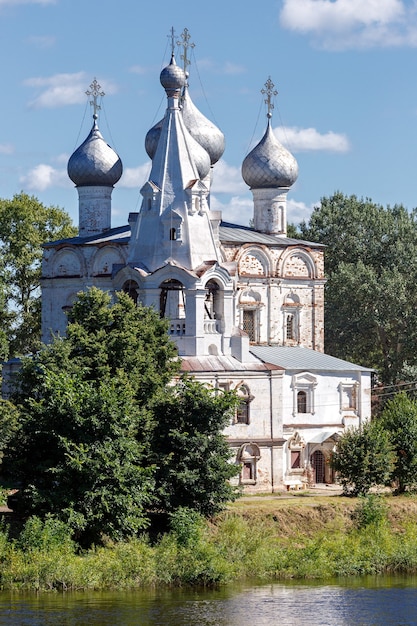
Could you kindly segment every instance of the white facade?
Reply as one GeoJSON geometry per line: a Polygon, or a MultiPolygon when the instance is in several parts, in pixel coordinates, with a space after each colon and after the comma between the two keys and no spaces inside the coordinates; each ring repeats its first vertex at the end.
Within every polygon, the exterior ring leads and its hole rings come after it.
{"type": "Polygon", "coordinates": [[[295,159],[273,138],[269,123],[261,143],[246,157],[241,173],[254,194],[254,229],[222,222],[220,214],[209,210],[210,181],[224,147],[224,136],[195,109],[186,90],[184,72],[172,60],[160,75],[167,97],[165,117],[147,134],[146,147],[152,161],[151,175],[141,190],[143,201],[139,214],[129,214],[128,226],[112,229],[107,223],[111,191],[122,171],[117,155],[102,146],[96,123],[91,134],[70,159],[69,172],[79,191],[80,231],[78,238],[45,244],[42,273],[42,332],[45,343],[56,333],[65,334],[66,314],[80,291],[93,285],[112,293],[121,290],[170,319],[170,332],[182,359],[182,369],[218,389],[235,389],[242,401],[234,419],[225,432],[241,467],[240,482],[247,491],[276,491],[298,481],[310,469],[309,481],[332,482],[327,460],[342,430],[370,418],[371,371],[324,355],[324,287],[323,246],[286,237],[286,196],[298,173],[295,159]],[[92,161],[90,157],[99,148],[101,160],[92,161]],[[91,212],[97,208],[97,221],[91,212]]]}

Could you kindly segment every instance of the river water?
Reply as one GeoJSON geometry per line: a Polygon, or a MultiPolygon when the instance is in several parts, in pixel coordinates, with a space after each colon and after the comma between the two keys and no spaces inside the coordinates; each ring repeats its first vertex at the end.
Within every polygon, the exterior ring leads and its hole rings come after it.
{"type": "Polygon", "coordinates": [[[417,577],[402,578],[368,577],[358,579],[319,585],[309,584],[274,584],[251,586],[230,586],[216,590],[181,590],[144,592],[46,593],[38,595],[0,592],[0,624],[14,626],[233,626],[417,626],[417,577]]]}

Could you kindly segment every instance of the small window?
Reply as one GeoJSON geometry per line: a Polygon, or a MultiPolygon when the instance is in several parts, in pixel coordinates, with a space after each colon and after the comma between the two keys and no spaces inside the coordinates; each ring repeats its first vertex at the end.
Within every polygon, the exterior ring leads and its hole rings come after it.
{"type": "Polygon", "coordinates": [[[175,241],[177,238],[177,233],[175,228],[170,228],[169,235],[171,241],[175,241]]]}
{"type": "Polygon", "coordinates": [[[291,469],[299,469],[301,466],[301,451],[299,450],[294,450],[296,451],[291,451],[291,469]]]}
{"type": "Polygon", "coordinates": [[[357,385],[341,385],[341,410],[357,410],[357,385]]]}
{"type": "Polygon", "coordinates": [[[300,413],[307,413],[307,393],[304,391],[298,391],[297,396],[297,412],[300,413]]]}
{"type": "Polygon", "coordinates": [[[244,399],[242,399],[239,404],[237,408],[236,415],[236,422],[242,424],[249,424],[249,407],[248,402],[244,399]]]}
{"type": "Polygon", "coordinates": [[[250,342],[256,342],[255,329],[255,314],[256,314],[255,310],[249,310],[243,310],[243,330],[248,334],[250,342]]]}
{"type": "Polygon", "coordinates": [[[236,410],[235,422],[239,424],[250,424],[250,403],[253,398],[250,394],[249,390],[245,385],[241,385],[238,390],[239,404],[236,410]]]}
{"type": "Polygon", "coordinates": [[[149,211],[152,207],[152,202],[151,198],[148,198],[147,203],[147,208],[149,211]]]}
{"type": "Polygon", "coordinates": [[[256,484],[257,478],[257,463],[261,457],[259,447],[256,443],[247,443],[242,445],[237,456],[237,460],[241,465],[240,480],[241,484],[256,484]]]}
{"type": "Polygon", "coordinates": [[[242,468],[242,480],[245,481],[250,481],[254,480],[254,476],[253,473],[254,469],[253,464],[252,462],[244,462],[242,468]]]}
{"type": "Polygon", "coordinates": [[[286,324],[286,338],[290,340],[294,339],[294,316],[292,315],[287,315],[286,324]]]}

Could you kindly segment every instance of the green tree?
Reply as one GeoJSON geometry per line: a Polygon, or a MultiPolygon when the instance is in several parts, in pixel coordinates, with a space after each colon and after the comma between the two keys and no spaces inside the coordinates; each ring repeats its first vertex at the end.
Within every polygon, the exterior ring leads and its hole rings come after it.
{"type": "Polygon", "coordinates": [[[18,428],[19,418],[19,412],[12,402],[4,399],[0,399],[0,463],[3,457],[4,451],[13,437],[18,428]]]}
{"type": "MultiPolygon", "coordinates": [[[[20,504],[26,510],[43,518],[51,513],[72,526],[84,544],[99,541],[102,533],[116,540],[132,535],[149,524],[149,509],[173,504],[166,494],[170,480],[159,478],[159,468],[171,468],[181,440],[183,458],[189,459],[188,487],[195,498],[211,497],[216,505],[229,492],[223,481],[227,473],[222,464],[228,456],[227,444],[214,427],[224,423],[219,416],[220,406],[225,414],[230,404],[202,391],[198,385],[185,382],[186,389],[191,385],[198,404],[186,404],[171,382],[180,369],[176,349],[167,332],[167,322],[151,309],[138,306],[124,293],[118,293],[116,302],[112,304],[110,295],[94,287],[81,294],[70,313],[66,338],[58,338],[31,358],[24,359],[13,400],[20,410],[19,430],[11,441],[4,462],[6,470],[21,485],[20,504]],[[171,438],[163,449],[154,450],[158,428],[162,433],[166,407],[171,426],[176,419],[176,437],[171,438]],[[199,490],[192,480],[204,480],[205,471],[209,478],[199,490]],[[220,459],[205,459],[203,454],[220,455],[220,459]],[[185,415],[197,407],[200,414],[185,415]],[[200,466],[210,468],[198,470],[198,453],[200,466]],[[199,437],[198,428],[206,437],[199,437]]],[[[174,506],[189,505],[187,488],[175,501],[174,506]]],[[[194,508],[207,510],[207,506],[195,502],[194,508]]]]}
{"type": "Polygon", "coordinates": [[[71,523],[86,541],[97,541],[102,533],[118,538],[132,534],[147,523],[146,510],[151,502],[153,483],[153,469],[147,463],[150,416],[149,405],[155,394],[165,387],[178,368],[175,346],[168,338],[166,322],[150,309],[136,306],[126,294],[120,292],[116,303],[112,305],[110,295],[93,287],[87,292],[81,293],[70,314],[66,338],[59,338],[32,357],[24,360],[13,399],[21,411],[20,429],[11,444],[5,462],[6,468],[22,485],[20,497],[22,506],[33,514],[44,516],[50,512],[71,523]]]}
{"type": "MultiPolygon", "coordinates": [[[[54,206],[46,207],[34,197],[21,192],[10,199],[0,199],[0,270],[2,277],[0,303],[0,320],[9,345],[9,357],[30,353],[38,347],[40,339],[40,284],[42,251],[42,245],[49,241],[73,236],[77,233],[68,215],[64,210],[54,206]]],[[[0,337],[0,348],[3,358],[7,356],[0,337]]]]}
{"type": "Polygon", "coordinates": [[[396,454],[396,460],[394,469],[392,475],[397,484],[397,492],[402,493],[408,488],[415,488],[417,484],[417,402],[407,396],[407,394],[402,392],[397,394],[390,400],[386,403],[380,419],[381,423],[388,432],[396,454]]]}
{"type": "Polygon", "coordinates": [[[159,398],[154,407],[154,425],[151,444],[151,461],[158,467],[155,475],[156,485],[157,508],[170,513],[181,507],[191,508],[206,516],[210,516],[222,509],[226,503],[236,498],[236,493],[228,480],[238,473],[239,468],[231,463],[231,452],[222,431],[231,419],[231,414],[237,402],[237,396],[230,392],[217,392],[213,389],[202,385],[189,378],[183,378],[170,392],[159,398]]]}
{"type": "Polygon", "coordinates": [[[417,344],[417,221],[416,210],[410,213],[403,206],[386,207],[352,196],[348,197],[338,192],[329,198],[322,198],[320,205],[315,208],[308,223],[301,223],[298,235],[302,239],[325,244],[325,269],[327,280],[325,296],[325,350],[337,357],[355,361],[377,370],[384,383],[398,382],[405,362],[412,366],[416,362],[417,344]]]}
{"type": "Polygon", "coordinates": [[[341,437],[332,456],[331,463],[333,468],[339,475],[340,481],[343,487],[344,494],[355,496],[367,494],[372,487],[387,484],[392,474],[395,456],[388,432],[377,422],[367,422],[360,428],[350,428],[341,437]]]}

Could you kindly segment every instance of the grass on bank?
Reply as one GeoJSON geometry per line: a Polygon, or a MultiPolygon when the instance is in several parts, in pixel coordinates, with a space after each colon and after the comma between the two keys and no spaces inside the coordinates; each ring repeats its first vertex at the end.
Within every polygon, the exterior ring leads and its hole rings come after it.
{"type": "Polygon", "coordinates": [[[95,590],[166,586],[224,584],[235,580],[254,579],[265,581],[291,579],[319,579],[381,573],[417,573],[417,497],[369,497],[357,499],[330,497],[253,500],[233,504],[222,514],[208,522],[186,510],[180,510],[172,520],[171,531],[152,543],[147,536],[122,543],[111,543],[82,552],[73,542],[65,525],[51,518],[43,522],[37,518],[29,519],[18,537],[11,540],[5,524],[0,531],[0,585],[2,589],[43,590],[95,590]]]}

